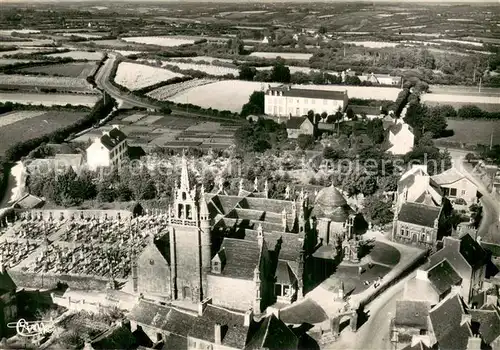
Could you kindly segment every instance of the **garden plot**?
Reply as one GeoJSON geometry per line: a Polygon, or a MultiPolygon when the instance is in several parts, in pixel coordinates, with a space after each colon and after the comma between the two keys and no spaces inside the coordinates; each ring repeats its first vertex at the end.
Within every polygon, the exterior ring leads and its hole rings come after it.
{"type": "Polygon", "coordinates": [[[135,125],[151,125],[157,121],[163,118],[163,116],[161,115],[151,115],[135,123],[135,125]]]}
{"type": "Polygon", "coordinates": [[[122,122],[133,123],[134,123],[140,120],[145,117],[146,117],[146,114],[141,114],[137,113],[126,117],[121,120],[122,122]]]}
{"type": "Polygon", "coordinates": [[[250,56],[270,59],[274,59],[278,57],[280,57],[286,60],[286,59],[293,60],[309,60],[313,55],[314,54],[304,53],[291,53],[269,52],[254,52],[250,54],[250,56]]]}
{"type": "Polygon", "coordinates": [[[92,75],[96,71],[97,67],[96,63],[92,62],[89,63],[85,62],[73,62],[75,63],[56,64],[26,68],[20,70],[20,72],[33,73],[42,73],[48,75],[54,75],[67,77],[80,78],[85,78],[92,75]]]}
{"type": "Polygon", "coordinates": [[[194,79],[174,84],[163,86],[148,93],[147,96],[162,101],[168,100],[171,97],[184,91],[200,86],[213,83],[215,80],[207,79],[194,79]]]}
{"type": "Polygon", "coordinates": [[[53,106],[63,106],[68,104],[78,106],[83,106],[92,107],[100,99],[100,95],[88,95],[66,94],[49,94],[27,93],[2,93],[0,95],[0,102],[4,103],[9,101],[14,103],[34,105],[53,106]]]}
{"type": "MultiPolygon", "coordinates": [[[[25,118],[4,126],[0,127],[0,154],[3,154],[8,148],[16,143],[32,139],[46,135],[56,130],[72,124],[86,116],[86,113],[81,113],[65,111],[51,111],[39,114],[30,118],[25,118]]],[[[30,113],[33,111],[23,112],[24,113],[30,113]]],[[[0,120],[2,119],[2,115],[0,115],[0,120]]]]}
{"type": "Polygon", "coordinates": [[[98,52],[80,51],[76,50],[74,51],[65,52],[61,53],[56,53],[50,54],[47,56],[52,57],[58,57],[63,58],[67,57],[72,58],[76,60],[80,60],[99,61],[103,58],[104,54],[102,52],[98,52]]]}
{"type": "Polygon", "coordinates": [[[219,66],[200,64],[187,63],[167,61],[162,64],[165,65],[173,65],[177,67],[182,70],[195,70],[203,72],[210,75],[217,76],[223,76],[231,74],[238,76],[240,71],[237,69],[219,66]]]}
{"type": "Polygon", "coordinates": [[[175,37],[163,36],[146,36],[144,37],[132,37],[122,38],[123,41],[127,42],[143,44],[170,47],[180,46],[181,45],[194,44],[195,40],[191,39],[184,39],[175,37]]]}
{"type": "Polygon", "coordinates": [[[161,82],[170,80],[177,77],[183,77],[182,74],[175,73],[166,69],[160,68],[134,63],[123,62],[119,64],[114,81],[132,91],[144,88],[161,82]]]}
{"type": "Polygon", "coordinates": [[[0,128],[7,125],[12,124],[19,121],[36,117],[42,115],[46,113],[45,111],[21,111],[17,112],[13,112],[0,115],[0,128]]]}
{"type": "MultiPolygon", "coordinates": [[[[206,108],[211,108],[221,110],[228,110],[232,112],[240,112],[243,104],[247,103],[250,95],[255,91],[260,91],[266,88],[268,84],[257,82],[251,82],[235,80],[224,80],[205,85],[195,87],[180,93],[168,99],[177,103],[188,103],[206,108]]],[[[280,84],[270,84],[276,86],[280,84]]]]}
{"type": "Polygon", "coordinates": [[[220,130],[221,128],[221,124],[217,122],[205,122],[198,124],[190,127],[185,130],[188,132],[192,131],[195,132],[216,132],[220,130]]]}

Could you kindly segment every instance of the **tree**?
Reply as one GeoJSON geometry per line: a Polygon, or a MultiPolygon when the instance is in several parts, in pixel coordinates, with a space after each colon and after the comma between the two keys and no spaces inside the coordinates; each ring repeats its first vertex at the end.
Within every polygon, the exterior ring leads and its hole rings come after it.
{"type": "Polygon", "coordinates": [[[312,135],[300,134],[297,139],[297,143],[300,149],[305,150],[311,148],[314,144],[314,138],[312,135]]]}
{"type": "Polygon", "coordinates": [[[291,77],[290,70],[283,62],[279,61],[274,64],[274,65],[271,71],[271,80],[275,82],[286,83],[290,83],[291,77]]]}
{"type": "Polygon", "coordinates": [[[348,107],[346,111],[346,114],[347,118],[351,120],[355,115],[351,107],[348,107]]]}
{"type": "Polygon", "coordinates": [[[380,144],[384,141],[384,137],[385,133],[382,120],[380,119],[372,119],[374,120],[369,120],[366,124],[366,133],[375,144],[380,144]]]}
{"type": "Polygon", "coordinates": [[[461,119],[479,119],[483,117],[484,113],[480,108],[474,105],[465,105],[460,108],[457,113],[457,117],[461,119]]]}
{"type": "Polygon", "coordinates": [[[359,191],[365,196],[369,196],[374,194],[377,189],[377,181],[375,177],[369,176],[365,176],[363,177],[362,177],[360,182],[359,191]]]}
{"type": "Polygon", "coordinates": [[[323,35],[327,33],[327,28],[324,26],[320,26],[318,30],[318,33],[323,35]]]}
{"type": "Polygon", "coordinates": [[[466,161],[469,163],[471,163],[474,159],[475,161],[476,157],[474,153],[467,153],[465,156],[466,161]]]}
{"type": "Polygon", "coordinates": [[[384,225],[389,223],[393,220],[392,203],[383,196],[371,196],[365,198],[363,212],[366,217],[370,221],[374,224],[379,224],[384,225]]]}
{"type": "Polygon", "coordinates": [[[340,155],[340,154],[338,151],[331,147],[325,147],[323,150],[323,158],[325,159],[329,159],[334,160],[339,159],[340,155]]]}
{"type": "Polygon", "coordinates": [[[361,84],[361,80],[356,76],[347,76],[345,79],[345,84],[348,85],[359,85],[361,84]]]}
{"type": "Polygon", "coordinates": [[[240,67],[239,74],[239,79],[242,80],[253,81],[257,71],[255,68],[256,67],[250,67],[249,65],[245,64],[244,64],[240,67]]]}
{"type": "Polygon", "coordinates": [[[241,115],[245,117],[252,114],[256,115],[260,115],[264,114],[265,98],[265,92],[261,91],[254,91],[250,96],[249,100],[244,106],[243,104],[241,115]]]}

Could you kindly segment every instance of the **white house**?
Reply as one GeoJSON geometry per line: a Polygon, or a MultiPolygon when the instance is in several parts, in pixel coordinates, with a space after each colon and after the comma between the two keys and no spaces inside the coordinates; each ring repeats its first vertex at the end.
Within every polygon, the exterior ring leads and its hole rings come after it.
{"type": "Polygon", "coordinates": [[[403,155],[409,152],[413,149],[414,143],[414,136],[412,127],[405,123],[402,118],[398,118],[388,129],[388,141],[391,147],[386,151],[395,155],[403,155]]]}
{"type": "Polygon", "coordinates": [[[417,203],[437,207],[441,206],[442,202],[442,194],[438,185],[432,180],[427,171],[427,165],[413,165],[412,168],[407,171],[403,174],[398,182],[397,189],[397,196],[396,201],[398,208],[404,203],[410,202],[411,203],[417,203]]]}
{"type": "Polygon", "coordinates": [[[94,170],[99,167],[103,167],[120,166],[123,161],[127,156],[128,147],[126,141],[126,135],[121,131],[120,131],[118,126],[114,125],[112,129],[108,132],[104,132],[101,137],[94,139],[93,143],[86,149],[88,168],[94,170]]]}
{"type": "Polygon", "coordinates": [[[402,79],[401,77],[388,75],[384,74],[378,74],[370,73],[372,74],[367,74],[358,76],[361,82],[366,81],[370,82],[374,85],[386,85],[397,86],[401,85],[402,79]]]}
{"type": "Polygon", "coordinates": [[[478,189],[476,185],[455,168],[450,168],[442,173],[432,176],[432,180],[440,187],[444,195],[454,202],[459,198],[465,200],[467,206],[477,203],[478,195],[478,189]]]}
{"type": "Polygon", "coordinates": [[[275,116],[284,116],[299,117],[307,114],[311,110],[321,115],[324,111],[328,114],[334,114],[338,111],[344,111],[348,102],[347,90],[341,91],[314,90],[312,89],[297,89],[287,85],[283,85],[278,87],[269,87],[265,95],[265,114],[275,116]]]}

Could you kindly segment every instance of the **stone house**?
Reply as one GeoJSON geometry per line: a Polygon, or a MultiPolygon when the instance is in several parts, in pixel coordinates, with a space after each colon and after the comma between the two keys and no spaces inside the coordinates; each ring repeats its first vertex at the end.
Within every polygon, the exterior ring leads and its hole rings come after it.
{"type": "Polygon", "coordinates": [[[401,177],[398,182],[397,187],[396,205],[399,207],[406,202],[425,204],[425,205],[438,207],[442,205],[442,193],[438,184],[436,184],[428,174],[426,165],[413,165],[412,168],[408,169],[401,177]]]}
{"type": "Polygon", "coordinates": [[[474,295],[478,294],[482,288],[485,277],[486,269],[488,258],[486,251],[468,234],[460,238],[450,237],[444,237],[443,242],[443,247],[435,253],[429,257],[429,265],[435,265],[445,260],[450,264],[462,280],[460,290],[460,294],[466,303],[470,303],[474,295]]]}
{"type": "Polygon", "coordinates": [[[409,337],[416,335],[426,335],[430,328],[428,316],[429,316],[430,304],[424,301],[400,300],[396,302],[396,310],[393,325],[394,329],[396,330],[400,337],[404,336],[409,337]]]}
{"type": "Polygon", "coordinates": [[[465,200],[467,207],[478,202],[478,189],[476,185],[455,168],[450,168],[442,173],[432,176],[432,180],[441,188],[443,195],[450,199],[452,202],[460,198],[461,199],[465,200]]]}
{"type": "Polygon", "coordinates": [[[114,125],[112,129],[108,132],[104,132],[102,136],[95,139],[92,143],[86,150],[86,158],[89,169],[94,170],[100,167],[107,167],[120,166],[127,157],[128,155],[128,148],[126,140],[126,135],[121,131],[117,125],[114,125]]]}
{"type": "Polygon", "coordinates": [[[443,218],[444,212],[442,207],[435,207],[417,203],[412,203],[408,202],[402,204],[400,208],[395,212],[392,236],[392,240],[406,244],[419,246],[424,248],[431,249],[435,247],[438,240],[438,232],[441,219],[443,218]]]}
{"type": "Polygon", "coordinates": [[[301,134],[314,136],[315,126],[308,117],[298,117],[296,118],[291,118],[286,121],[286,127],[288,138],[294,139],[298,138],[301,134]]]}

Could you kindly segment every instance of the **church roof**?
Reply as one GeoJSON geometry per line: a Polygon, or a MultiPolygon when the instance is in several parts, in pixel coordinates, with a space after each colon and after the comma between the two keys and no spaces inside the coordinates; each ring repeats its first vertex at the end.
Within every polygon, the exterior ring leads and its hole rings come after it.
{"type": "Polygon", "coordinates": [[[276,271],[276,282],[280,284],[290,285],[294,284],[297,280],[297,279],[288,262],[279,259],[276,271]]]}
{"type": "Polygon", "coordinates": [[[272,314],[263,320],[255,334],[253,336],[251,340],[245,348],[245,350],[268,349],[297,349],[298,345],[298,337],[288,328],[284,322],[279,319],[273,314],[272,314]]]}
{"type": "Polygon", "coordinates": [[[220,249],[224,251],[226,261],[222,268],[221,275],[239,279],[252,280],[254,276],[254,271],[259,262],[260,254],[260,248],[257,242],[249,241],[240,239],[224,238],[220,249]]]}
{"type": "Polygon", "coordinates": [[[317,195],[315,200],[315,204],[325,206],[340,207],[348,203],[347,202],[341,192],[337,188],[330,186],[320,190],[317,195]]]}
{"type": "Polygon", "coordinates": [[[434,227],[434,222],[439,216],[441,208],[420,204],[407,202],[402,205],[398,215],[398,221],[415,224],[426,227],[434,227]]]}
{"type": "Polygon", "coordinates": [[[336,222],[344,222],[349,216],[355,212],[350,207],[342,194],[337,188],[330,186],[319,191],[318,195],[316,197],[313,209],[310,215],[320,218],[326,218],[336,222]]]}

